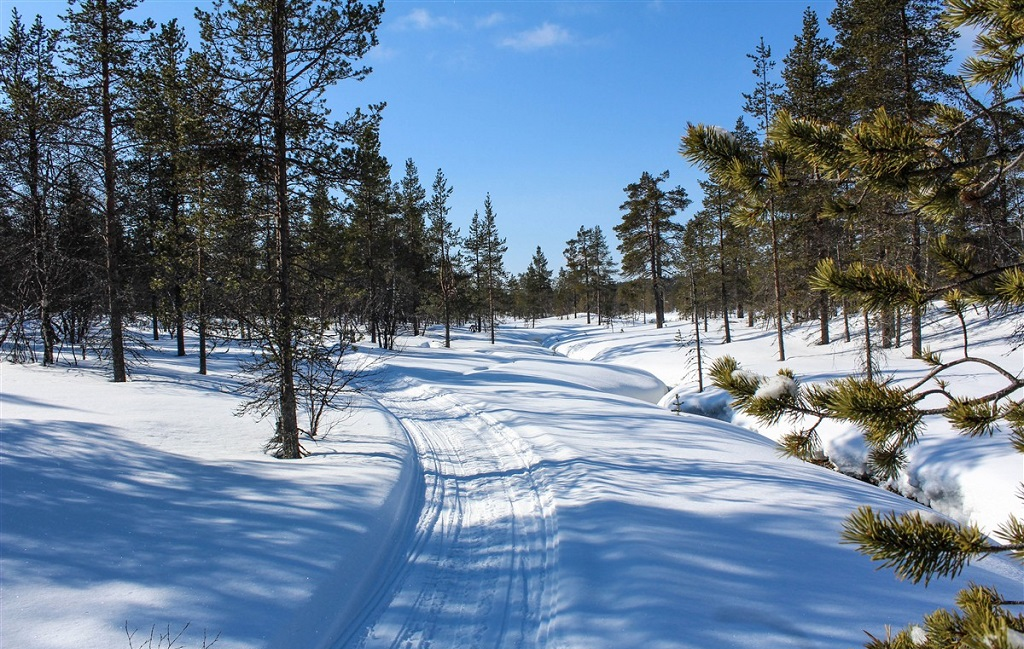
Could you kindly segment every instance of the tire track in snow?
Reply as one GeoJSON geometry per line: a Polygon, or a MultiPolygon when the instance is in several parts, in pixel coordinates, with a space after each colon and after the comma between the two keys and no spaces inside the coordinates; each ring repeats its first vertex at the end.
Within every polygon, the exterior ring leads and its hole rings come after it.
{"type": "Polygon", "coordinates": [[[406,380],[406,385],[376,397],[404,424],[421,460],[425,494],[406,562],[380,578],[388,591],[344,646],[389,649],[483,647],[528,649],[547,646],[557,599],[557,521],[552,492],[530,444],[494,418],[459,401],[455,396],[406,380]]]}

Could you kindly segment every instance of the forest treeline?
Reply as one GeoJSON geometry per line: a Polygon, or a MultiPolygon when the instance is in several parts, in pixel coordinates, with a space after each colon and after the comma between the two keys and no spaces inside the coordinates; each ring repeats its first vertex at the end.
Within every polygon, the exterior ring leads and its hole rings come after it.
{"type": "MultiPolygon", "coordinates": [[[[91,353],[109,361],[114,381],[126,380],[141,329],[174,337],[183,356],[187,330],[198,334],[197,370],[205,373],[208,350],[222,338],[249,341],[255,351],[249,371],[251,408],[278,419],[276,453],[297,458],[301,386],[334,367],[357,339],[390,348],[399,332],[419,333],[428,324],[464,324],[492,334],[499,319],[573,314],[603,322],[622,315],[652,313],[659,327],[671,309],[721,321],[728,342],[731,319],[759,320],[777,326],[779,358],[786,356],[781,331],[787,323],[819,319],[822,344],[857,317],[881,347],[908,343],[922,354],[921,318],[926,299],[906,299],[879,309],[855,295],[857,289],[891,272],[896,292],[912,277],[919,293],[935,300],[941,286],[967,293],[990,290],[1001,270],[1020,269],[1024,235],[1020,165],[1024,142],[1017,44],[1010,33],[966,80],[950,72],[956,24],[938,0],[839,0],[827,18],[835,37],[823,38],[817,14],[809,8],[787,54],[777,62],[768,43],[753,43],[751,87],[734,126],[689,125],[679,147],[683,157],[707,171],[702,202],[685,224],[679,216],[691,203],[682,187],[667,187],[668,173],[645,173],[624,189],[621,221],[614,229],[620,264],[602,228],[583,225],[559,252],[567,262],[555,272],[539,246],[525,272],[511,275],[504,266],[505,242],[489,195],[464,233],[451,223],[452,185],[441,169],[425,182],[412,159],[396,170],[380,152],[379,131],[383,104],[352,108],[340,121],[327,109],[324,94],[334,84],[356,82],[372,72],[360,60],[375,44],[384,5],[350,0],[222,0],[196,13],[201,41],[188,44],[181,25],[131,21],[138,0],[74,1],[56,27],[14,13],[0,50],[0,345],[6,358],[50,363],[91,353]]],[[[957,1],[961,22],[998,35],[1000,26],[974,10],[1001,3],[957,1]]]]}

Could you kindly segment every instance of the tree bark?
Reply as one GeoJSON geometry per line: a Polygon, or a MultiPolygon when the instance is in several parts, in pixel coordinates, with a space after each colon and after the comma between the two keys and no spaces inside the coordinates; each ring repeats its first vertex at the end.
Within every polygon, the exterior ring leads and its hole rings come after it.
{"type": "Polygon", "coordinates": [[[272,118],[277,230],[276,244],[277,286],[278,299],[275,337],[279,362],[279,398],[280,416],[278,433],[280,446],[278,453],[282,459],[299,459],[301,455],[297,418],[297,400],[294,382],[295,356],[295,329],[291,290],[291,252],[290,217],[288,205],[287,116],[286,42],[287,0],[275,0],[271,19],[272,57],[272,118]]]}
{"type": "MultiPolygon", "coordinates": [[[[126,382],[127,375],[124,351],[123,308],[121,294],[121,262],[120,258],[121,226],[117,212],[116,191],[116,161],[114,141],[112,82],[113,75],[108,53],[101,54],[101,107],[103,138],[104,222],[106,286],[110,334],[110,349],[114,382],[126,382]]],[[[106,0],[100,0],[102,45],[107,45],[112,37],[110,28],[106,0]]]]}
{"type": "Polygon", "coordinates": [[[779,361],[786,361],[785,354],[783,331],[783,318],[780,261],[779,259],[778,244],[777,222],[774,203],[774,199],[772,197],[769,201],[769,217],[772,241],[773,268],[775,301],[777,324],[777,341],[779,353],[779,361]]]}

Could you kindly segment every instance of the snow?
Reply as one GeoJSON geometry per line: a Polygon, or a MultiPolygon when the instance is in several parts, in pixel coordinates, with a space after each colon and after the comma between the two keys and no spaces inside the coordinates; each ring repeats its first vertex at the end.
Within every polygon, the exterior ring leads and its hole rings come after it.
{"type": "Polygon", "coordinates": [[[928,637],[924,628],[914,625],[910,631],[910,638],[913,643],[917,645],[923,645],[927,643],[928,637]]]}
{"type": "Polygon", "coordinates": [[[787,395],[796,398],[798,394],[797,382],[790,377],[785,375],[775,375],[770,377],[766,377],[759,385],[753,396],[756,399],[779,399],[787,395]]]}
{"type": "MultiPolygon", "coordinates": [[[[973,522],[990,534],[1013,513],[1021,516],[1024,512],[1016,487],[1024,478],[1024,458],[1012,449],[1004,430],[991,437],[967,438],[958,434],[942,417],[926,417],[926,431],[918,445],[910,449],[908,470],[887,486],[960,522],[973,522]]],[[[670,320],[662,331],[649,324],[620,323],[611,328],[568,325],[553,344],[555,350],[575,358],[619,363],[652,372],[671,388],[660,402],[661,407],[710,416],[748,428],[776,441],[796,426],[788,422],[769,427],[729,408],[729,396],[713,386],[697,394],[695,368],[673,341],[678,330],[689,331],[691,321],[670,320]]],[[[709,332],[702,336],[706,368],[715,357],[731,355],[741,363],[740,375],[753,379],[767,377],[758,388],[778,394],[795,386],[777,372],[784,367],[792,369],[801,383],[821,382],[861,372],[863,349],[857,323],[853,323],[852,342],[846,343],[841,336],[842,320],[833,321],[830,346],[817,345],[818,322],[786,330],[787,361],[779,362],[774,342],[775,332],[762,326],[749,327],[734,319],[731,323],[733,342],[725,345],[720,321],[709,323],[709,332]]],[[[989,318],[983,310],[969,311],[970,355],[991,360],[1018,374],[1024,371],[1024,352],[1011,340],[1021,314],[989,318]]],[[[826,420],[817,429],[827,456],[845,473],[865,476],[868,450],[854,426],[826,420]]],[[[963,356],[960,322],[942,308],[927,312],[924,344],[948,361],[963,356]]],[[[900,385],[909,385],[924,376],[930,368],[911,357],[908,344],[874,359],[884,375],[900,385]]],[[[965,396],[978,396],[1006,385],[994,372],[964,363],[950,373],[952,391],[965,396]]]]}
{"type": "MultiPolygon", "coordinates": [[[[160,341],[128,384],[112,384],[98,368],[0,365],[0,646],[32,649],[80,646],[128,647],[125,630],[179,629],[189,624],[182,643],[199,648],[204,629],[219,648],[338,647],[845,647],[862,645],[863,631],[905,626],[950,601],[970,580],[1018,596],[1024,576],[1019,566],[997,556],[978,561],[954,582],[935,581],[927,588],[901,582],[838,540],[844,518],[862,504],[883,510],[926,511],[918,504],[840,474],[778,456],[770,435],[721,420],[735,418],[720,390],[696,393],[685,353],[673,341],[674,330],[624,322],[611,329],[551,319],[534,328],[502,327],[495,346],[483,335],[457,329],[452,350],[438,344],[442,332],[405,340],[401,354],[361,353],[378,360],[329,437],[308,445],[311,458],[279,462],[260,453],[271,424],[234,416],[236,351],[219,347],[206,378],[194,373],[195,357],[176,358],[171,341],[160,341]],[[719,417],[672,413],[675,403],[719,417]]],[[[1021,509],[1014,494],[1023,463],[1001,436],[963,441],[938,425],[915,450],[903,486],[940,505],[941,514],[989,523],[1021,509]]],[[[823,348],[804,342],[797,330],[786,339],[793,369],[803,380],[823,380],[850,370],[857,356],[839,344],[823,348]]],[[[751,371],[772,377],[782,365],[772,361],[771,333],[734,324],[738,341],[727,347],[707,336],[714,355],[732,353],[751,371]]],[[[852,430],[823,433],[829,455],[843,450],[852,466],[864,452],[852,430]]],[[[1004,356],[1006,323],[985,327],[977,349],[1004,356]]],[[[892,357],[887,369],[910,381],[915,364],[892,357]]]]}
{"type": "Polygon", "coordinates": [[[1007,629],[1007,646],[1016,649],[1024,649],[1024,634],[1011,629],[1007,629]]]}

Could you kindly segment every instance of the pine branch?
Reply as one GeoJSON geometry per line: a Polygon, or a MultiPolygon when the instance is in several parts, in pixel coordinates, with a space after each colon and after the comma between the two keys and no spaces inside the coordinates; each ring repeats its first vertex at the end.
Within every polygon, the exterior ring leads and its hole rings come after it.
{"type": "Polygon", "coordinates": [[[920,512],[878,514],[869,507],[863,505],[845,521],[841,543],[858,545],[858,551],[894,570],[898,577],[917,583],[923,581],[927,585],[934,576],[956,577],[973,558],[1001,551],[1002,546],[987,543],[980,529],[973,525],[958,527],[950,523],[927,521],[920,512]]]}

